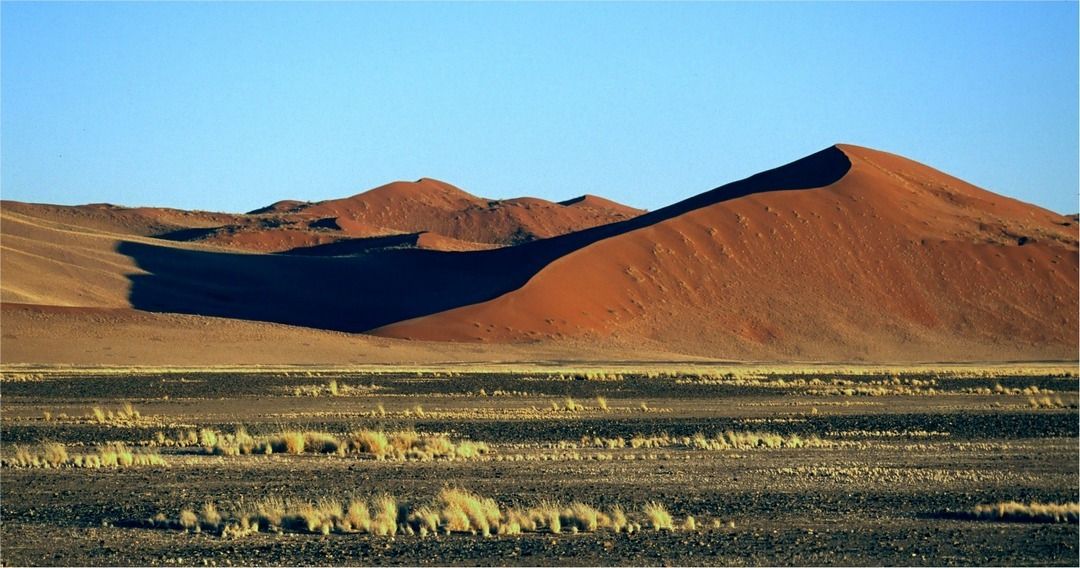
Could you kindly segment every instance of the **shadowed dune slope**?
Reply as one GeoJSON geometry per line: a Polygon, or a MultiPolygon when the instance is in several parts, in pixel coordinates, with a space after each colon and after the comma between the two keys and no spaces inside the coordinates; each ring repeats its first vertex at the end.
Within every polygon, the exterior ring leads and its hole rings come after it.
{"type": "Polygon", "coordinates": [[[840,179],[849,164],[837,150],[827,150],[788,165],[703,194],[670,207],[624,221],[525,244],[491,250],[457,253],[409,248],[381,248],[352,256],[286,255],[246,255],[156,246],[133,240],[121,242],[116,250],[133,259],[144,273],[131,276],[131,306],[150,311],[206,315],[264,321],[351,332],[357,332],[489,300],[523,286],[536,273],[555,260],[594,242],[647,226],[719,200],[788,187],[815,187],[840,179]]]}
{"type": "Polygon", "coordinates": [[[815,187],[840,179],[849,164],[841,153],[832,148],[777,169],[714,190],[669,207],[624,221],[516,246],[483,251],[457,253],[396,247],[348,250],[354,256],[237,254],[193,245],[89,231],[25,218],[11,211],[3,214],[23,223],[4,223],[5,242],[21,243],[31,260],[16,270],[5,270],[2,299],[11,302],[93,307],[132,307],[141,310],[256,320],[342,331],[357,332],[492,299],[523,286],[532,276],[554,260],[597,241],[640,228],[714,202],[753,193],[793,187],[815,187]],[[109,259],[107,271],[91,259],[69,258],[64,250],[86,249],[109,259]],[[49,270],[33,270],[34,263],[40,263],[49,270]],[[50,295],[28,293],[46,289],[50,295]],[[125,283],[102,280],[105,276],[125,283]],[[118,299],[126,294],[126,304],[118,299]]]}
{"type": "Polygon", "coordinates": [[[1077,227],[1067,217],[991,193],[905,158],[854,146],[838,146],[852,166],[843,178],[817,190],[761,192],[713,203],[577,249],[546,266],[524,286],[494,300],[384,327],[375,334],[422,339],[507,342],[540,337],[583,336],[643,337],[693,353],[723,357],[779,357],[799,359],[926,359],[1075,358],[1077,353],[1077,227]]]}

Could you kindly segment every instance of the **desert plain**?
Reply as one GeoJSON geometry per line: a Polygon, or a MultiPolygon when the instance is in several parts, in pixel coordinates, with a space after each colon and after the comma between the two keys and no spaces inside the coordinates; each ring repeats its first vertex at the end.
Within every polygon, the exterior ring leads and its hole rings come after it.
{"type": "Polygon", "coordinates": [[[613,564],[984,565],[1073,565],[1078,554],[1076,511],[999,510],[1000,504],[1075,502],[1078,460],[1076,371],[1052,365],[924,368],[792,367],[673,365],[641,369],[616,365],[569,368],[555,364],[530,366],[338,369],[29,369],[4,374],[3,540],[5,564],[25,565],[613,564]],[[393,520],[378,517],[386,495],[392,498],[393,520]]]}
{"type": "Polygon", "coordinates": [[[0,551],[4,565],[1077,565],[1078,553],[1077,219],[997,195],[905,158],[857,146],[841,145],[649,213],[589,195],[558,203],[530,198],[488,201],[436,180],[397,182],[348,198],[319,202],[282,201],[242,214],[115,206],[2,203],[0,403],[0,551]]]}

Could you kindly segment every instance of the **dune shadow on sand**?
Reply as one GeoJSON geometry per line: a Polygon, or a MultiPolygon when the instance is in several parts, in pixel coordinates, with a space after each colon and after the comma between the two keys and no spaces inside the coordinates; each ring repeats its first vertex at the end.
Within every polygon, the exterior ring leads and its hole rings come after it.
{"type": "Polygon", "coordinates": [[[358,332],[491,299],[521,287],[550,262],[592,243],[651,225],[705,206],[755,193],[824,187],[844,177],[852,164],[839,148],[831,147],[799,160],[721,187],[639,217],[547,239],[499,249],[467,252],[449,252],[403,248],[376,248],[343,244],[317,251],[323,254],[241,254],[177,248],[124,240],[116,249],[133,260],[146,274],[132,274],[129,300],[134,308],[147,311],[202,315],[271,322],[347,332],[358,332]],[[335,248],[348,256],[334,256],[335,248]]]}
{"type": "Polygon", "coordinates": [[[416,245],[423,233],[419,232],[371,237],[363,237],[347,239],[330,243],[299,247],[275,254],[301,256],[345,256],[365,253],[381,249],[409,247],[416,245]]]}

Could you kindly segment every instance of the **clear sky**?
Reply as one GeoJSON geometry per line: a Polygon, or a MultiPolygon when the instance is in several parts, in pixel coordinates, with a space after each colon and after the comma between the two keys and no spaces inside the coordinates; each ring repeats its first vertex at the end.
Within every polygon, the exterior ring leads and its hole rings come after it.
{"type": "Polygon", "coordinates": [[[536,196],[559,200],[590,192],[651,210],[843,141],[903,154],[995,191],[1063,212],[1078,211],[1078,3],[810,4],[168,4],[2,3],[2,195],[5,199],[72,204],[92,201],[242,212],[284,198],[315,200],[346,196],[397,179],[440,178],[484,197],[536,196]]]}

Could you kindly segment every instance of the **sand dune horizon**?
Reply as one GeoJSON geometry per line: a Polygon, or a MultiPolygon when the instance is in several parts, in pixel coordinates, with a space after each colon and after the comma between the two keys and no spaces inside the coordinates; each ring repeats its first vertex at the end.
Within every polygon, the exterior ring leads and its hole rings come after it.
{"type": "MultiPolygon", "coordinates": [[[[320,202],[280,201],[241,215],[95,205],[66,207],[3,201],[3,275],[0,297],[5,306],[4,362],[46,358],[47,335],[37,334],[33,344],[19,340],[41,309],[120,310],[278,324],[392,340],[484,344],[605,346],[627,352],[640,349],[723,359],[848,360],[1024,360],[1077,358],[1078,239],[1075,219],[1002,196],[900,156],[840,143],[789,164],[705,192],[656,211],[643,212],[591,194],[557,203],[533,198],[487,201],[441,181],[394,182],[351,197],[320,202]]],[[[65,315],[47,317],[63,339],[65,315]]],[[[123,325],[109,332],[123,340],[123,325]]]]}

